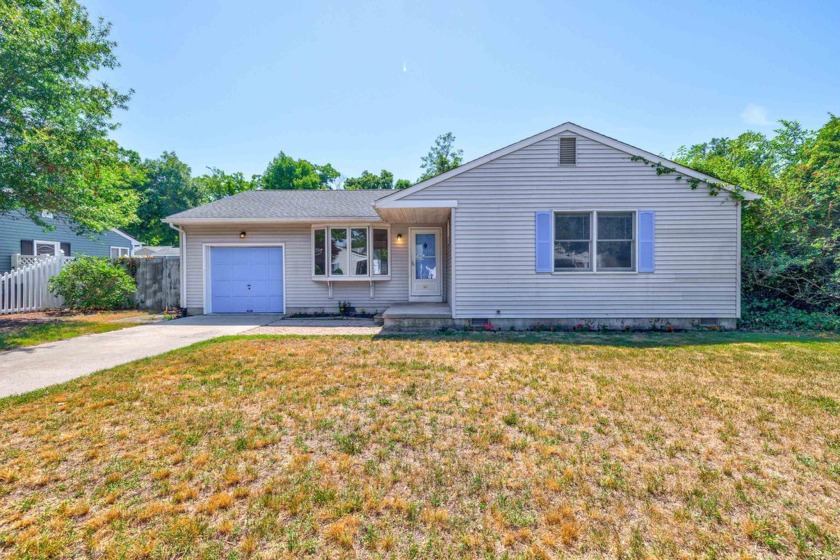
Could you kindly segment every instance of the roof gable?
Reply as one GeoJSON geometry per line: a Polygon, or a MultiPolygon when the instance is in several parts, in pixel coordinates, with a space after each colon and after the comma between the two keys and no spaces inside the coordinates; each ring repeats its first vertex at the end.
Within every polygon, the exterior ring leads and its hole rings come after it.
{"type": "Polygon", "coordinates": [[[636,158],[641,158],[655,164],[657,162],[664,166],[672,168],[684,176],[709,182],[720,186],[725,190],[732,192],[739,190],[746,200],[754,200],[761,197],[757,194],[741,189],[708,175],[675,162],[567,121],[560,125],[490,153],[460,166],[447,172],[397,192],[384,196],[376,201],[377,206],[390,204],[412,194],[462,174],[475,168],[527,147],[562,133],[569,132],[613,148],[636,158]]]}

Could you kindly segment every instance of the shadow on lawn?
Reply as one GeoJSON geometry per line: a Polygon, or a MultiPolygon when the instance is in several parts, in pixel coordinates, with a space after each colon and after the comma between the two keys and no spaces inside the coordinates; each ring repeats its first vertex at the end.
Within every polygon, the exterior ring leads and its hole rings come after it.
{"type": "Polygon", "coordinates": [[[525,331],[467,332],[462,331],[406,332],[383,332],[372,338],[379,340],[463,341],[535,344],[565,344],[643,348],[696,346],[738,344],[763,344],[793,342],[798,343],[840,343],[840,339],[837,335],[818,333],[771,333],[736,331],[728,332],[711,332],[695,331],[669,332],[542,332],[525,331]]]}

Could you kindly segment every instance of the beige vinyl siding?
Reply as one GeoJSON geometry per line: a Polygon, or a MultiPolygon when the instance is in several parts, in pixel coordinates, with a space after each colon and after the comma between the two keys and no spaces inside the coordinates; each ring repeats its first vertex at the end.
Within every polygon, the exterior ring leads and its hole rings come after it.
{"type": "Polygon", "coordinates": [[[286,224],[194,225],[184,227],[187,235],[186,252],[186,290],[187,308],[204,308],[204,262],[203,257],[205,244],[284,244],[286,308],[324,308],[333,311],[341,300],[350,301],[353,306],[381,310],[393,303],[408,301],[408,224],[370,224],[368,225],[390,227],[391,252],[389,261],[391,280],[376,280],[374,298],[370,297],[370,286],[368,281],[333,281],[333,299],[329,298],[328,282],[312,280],[312,228],[310,224],[286,224]],[[246,239],[238,238],[241,231],[247,231],[246,239]],[[403,236],[401,241],[397,241],[396,237],[400,232],[403,236]]]}
{"type": "Polygon", "coordinates": [[[452,297],[455,318],[488,317],[515,318],[732,318],[738,316],[738,206],[724,194],[712,198],[702,185],[696,190],[671,175],[658,176],[652,168],[631,160],[628,154],[584,137],[577,136],[577,166],[559,166],[559,136],[573,136],[565,133],[536,143],[405,197],[403,200],[454,199],[458,201],[453,236],[455,266],[452,297]],[[655,273],[600,273],[572,272],[548,274],[535,272],[535,212],[541,210],[565,211],[616,210],[655,210],[655,273]]]}

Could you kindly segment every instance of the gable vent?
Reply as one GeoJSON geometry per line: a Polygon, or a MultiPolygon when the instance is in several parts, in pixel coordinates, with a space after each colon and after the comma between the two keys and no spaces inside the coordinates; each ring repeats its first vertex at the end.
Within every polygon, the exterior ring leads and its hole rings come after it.
{"type": "Polygon", "coordinates": [[[576,138],[572,137],[560,137],[560,148],[559,165],[576,165],[576,138]]]}

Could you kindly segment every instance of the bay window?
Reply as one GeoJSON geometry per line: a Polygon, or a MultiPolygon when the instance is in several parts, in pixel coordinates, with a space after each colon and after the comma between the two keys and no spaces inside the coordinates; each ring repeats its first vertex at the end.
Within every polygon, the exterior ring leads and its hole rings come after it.
{"type": "Polygon", "coordinates": [[[372,251],[373,269],[372,271],[373,275],[389,275],[389,229],[373,228],[373,244],[372,251]]]}
{"type": "Polygon", "coordinates": [[[554,212],[554,272],[631,272],[636,270],[636,241],[635,232],[636,226],[635,211],[595,211],[591,212],[554,212]]]}
{"type": "Polygon", "coordinates": [[[385,228],[352,226],[348,227],[323,227],[315,227],[312,234],[313,248],[313,279],[334,280],[373,279],[379,277],[387,277],[389,273],[389,230],[385,228]]]}
{"type": "Polygon", "coordinates": [[[327,254],[326,245],[326,228],[320,228],[313,231],[313,247],[314,255],[313,276],[326,276],[327,272],[326,267],[326,258],[327,254]]]}
{"type": "Polygon", "coordinates": [[[346,276],[348,268],[347,233],[347,228],[330,228],[330,260],[331,264],[330,271],[330,276],[346,276]]]}

